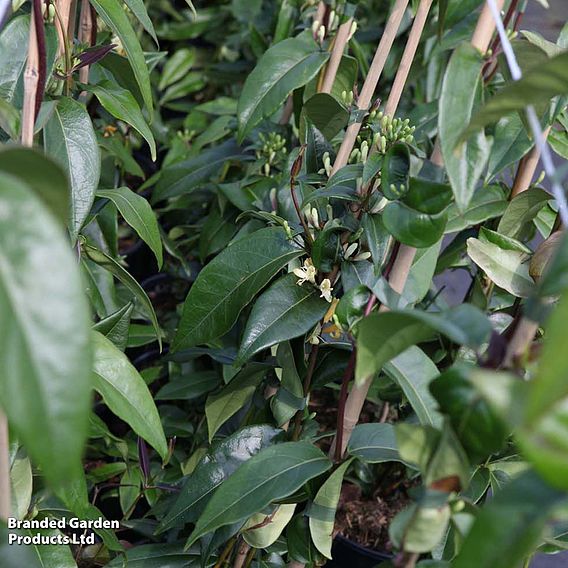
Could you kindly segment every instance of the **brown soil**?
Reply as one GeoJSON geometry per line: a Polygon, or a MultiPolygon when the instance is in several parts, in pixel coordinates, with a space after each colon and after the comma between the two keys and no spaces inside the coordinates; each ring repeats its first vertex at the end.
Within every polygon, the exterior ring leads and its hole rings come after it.
{"type": "Polygon", "coordinates": [[[389,538],[388,531],[389,526],[396,514],[407,506],[409,502],[409,498],[406,492],[406,484],[395,484],[394,488],[386,490],[382,488],[376,491],[372,496],[366,497],[362,495],[361,490],[357,485],[349,484],[344,484],[336,517],[335,528],[335,533],[340,535],[368,548],[383,552],[390,552],[393,548],[389,538]]]}

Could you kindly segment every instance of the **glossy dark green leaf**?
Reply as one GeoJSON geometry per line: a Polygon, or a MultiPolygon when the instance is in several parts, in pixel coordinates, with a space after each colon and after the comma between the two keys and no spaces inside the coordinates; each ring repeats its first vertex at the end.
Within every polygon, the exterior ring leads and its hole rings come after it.
{"type": "Polygon", "coordinates": [[[271,346],[300,336],[308,332],[325,314],[329,306],[328,302],[321,298],[319,290],[307,283],[301,286],[297,285],[298,278],[293,274],[289,274],[277,281],[260,296],[254,305],[247,322],[237,360],[237,364],[241,364],[260,351],[271,346]]]}
{"type": "Polygon", "coordinates": [[[363,285],[359,285],[347,291],[340,300],[336,308],[335,313],[340,323],[349,329],[363,316],[370,297],[369,289],[363,285]]]}
{"type": "Polygon", "coordinates": [[[8,22],[0,34],[0,98],[10,103],[15,104],[15,98],[18,86],[22,84],[21,77],[23,73],[27,58],[27,51],[21,47],[27,45],[29,33],[29,16],[21,15],[8,22]]]}
{"type": "Polygon", "coordinates": [[[91,119],[84,105],[69,97],[63,97],[58,103],[52,116],[44,128],[44,143],[47,154],[54,158],[66,171],[71,182],[71,211],[69,223],[69,228],[72,238],[76,238],[90,211],[99,182],[100,172],[100,153],[91,119]]]}
{"type": "Polygon", "coordinates": [[[121,4],[118,0],[92,0],[92,5],[106,25],[110,27],[113,31],[120,39],[137,82],[145,104],[151,117],[153,113],[153,103],[149,72],[141,46],[136,34],[121,4]]]}
{"type": "Polygon", "coordinates": [[[469,568],[473,566],[498,566],[504,568],[515,568],[523,563],[533,552],[540,540],[545,524],[551,515],[552,509],[562,501],[564,495],[547,486],[534,472],[527,472],[514,480],[501,491],[481,510],[467,536],[457,557],[451,564],[456,568],[469,568]]]}
{"type": "Polygon", "coordinates": [[[330,225],[320,232],[317,236],[312,247],[312,260],[315,268],[323,273],[330,272],[337,261],[338,256],[341,249],[340,234],[343,228],[339,226],[330,225]]]}
{"type": "Polygon", "coordinates": [[[552,197],[546,190],[535,187],[522,192],[513,198],[503,215],[499,223],[497,231],[507,236],[514,237],[518,235],[523,228],[525,224],[533,220],[539,212],[552,197]]]}
{"type": "Polygon", "coordinates": [[[403,244],[417,248],[426,248],[431,246],[438,242],[443,236],[447,221],[447,213],[443,212],[436,215],[429,215],[415,210],[400,202],[396,201],[388,204],[385,209],[382,216],[382,220],[385,227],[393,237],[403,244]]]}
{"type": "Polygon", "coordinates": [[[506,86],[487,102],[481,110],[473,116],[467,128],[460,136],[466,136],[510,113],[516,111],[523,111],[528,105],[537,105],[548,102],[551,98],[568,93],[568,53],[563,53],[528,70],[521,79],[506,86]]]}
{"type": "Polygon", "coordinates": [[[306,115],[313,124],[323,135],[327,140],[331,140],[347,125],[349,118],[349,112],[333,97],[326,93],[318,93],[314,95],[305,103],[303,108],[306,115]]]}
{"type": "Polygon", "coordinates": [[[485,221],[496,217],[500,217],[508,207],[508,202],[505,198],[504,193],[500,186],[494,185],[490,185],[481,188],[475,192],[467,208],[464,213],[460,213],[456,205],[452,204],[448,210],[448,222],[446,226],[445,233],[451,233],[458,232],[470,227],[477,225],[485,221]]]}
{"type": "Polygon", "coordinates": [[[242,310],[271,279],[291,260],[301,255],[302,251],[292,242],[288,240],[284,231],[280,228],[267,228],[256,232],[238,241],[226,249],[210,262],[200,273],[187,296],[178,330],[172,347],[174,351],[204,343],[216,338],[230,330],[242,310]]]}
{"type": "Polygon", "coordinates": [[[281,368],[279,372],[276,368],[276,372],[281,382],[280,387],[275,396],[271,398],[270,403],[271,409],[278,425],[281,426],[290,420],[297,412],[305,407],[305,403],[304,390],[298,367],[292,347],[290,342],[286,341],[281,343],[278,347],[277,354],[277,361],[281,368]]]}
{"type": "Polygon", "coordinates": [[[109,339],[97,332],[93,332],[92,341],[94,352],[93,366],[94,388],[100,393],[108,407],[119,417],[131,426],[134,431],[148,442],[160,455],[165,461],[168,454],[168,448],[158,412],[151,394],[142,378],[126,357],[109,339]]]}
{"type": "Polygon", "coordinates": [[[481,80],[481,73],[484,62],[480,52],[468,42],[464,42],[454,52],[447,67],[439,103],[439,134],[444,161],[458,208],[462,211],[466,209],[473,195],[477,183],[485,167],[489,155],[490,145],[483,132],[476,128],[471,131],[472,136],[466,142],[459,140],[464,123],[468,122],[472,114],[481,80]]]}
{"type": "Polygon", "coordinates": [[[11,147],[4,147],[0,153],[0,170],[19,178],[35,191],[40,198],[46,205],[54,216],[66,226],[69,218],[69,211],[70,195],[68,178],[59,166],[38,152],[30,149],[11,147]]]}
{"type": "Polygon", "coordinates": [[[119,280],[133,295],[140,304],[140,308],[152,323],[161,348],[161,332],[154,309],[151,302],[146,293],[140,285],[118,262],[102,251],[85,243],[83,249],[87,258],[106,270],[119,280]]]}
{"type": "Polygon", "coordinates": [[[355,427],[351,435],[347,449],[349,454],[367,463],[381,463],[393,461],[402,461],[398,451],[394,427],[390,424],[373,423],[375,424],[360,424],[355,427]]]}
{"type": "Polygon", "coordinates": [[[307,442],[301,441],[279,444],[264,449],[247,461],[230,477],[222,484],[212,497],[199,519],[186,545],[189,546],[202,536],[222,526],[238,521],[264,509],[269,504],[291,495],[311,479],[327,471],[332,466],[330,461],[318,448],[307,442]]]}
{"type": "Polygon", "coordinates": [[[189,193],[205,182],[218,176],[222,170],[224,164],[243,157],[243,152],[232,140],[219,146],[205,150],[195,157],[164,167],[161,173],[160,179],[152,195],[152,201],[157,202],[161,200],[189,193]]]}
{"type": "Polygon", "coordinates": [[[401,198],[408,190],[409,184],[410,154],[407,144],[398,143],[391,146],[383,158],[381,169],[381,190],[386,197],[391,200],[395,200],[401,198]]]}
{"type": "Polygon", "coordinates": [[[363,228],[368,248],[371,253],[374,266],[377,270],[381,268],[387,260],[388,254],[392,244],[392,239],[389,233],[384,226],[381,215],[373,215],[365,213],[362,218],[361,224],[363,228]]]}
{"type": "Polygon", "coordinates": [[[130,302],[117,311],[103,319],[93,326],[93,329],[107,337],[119,350],[124,351],[128,342],[131,316],[134,308],[134,303],[130,302]]]}
{"type": "Polygon", "coordinates": [[[167,384],[163,386],[155,396],[156,400],[193,400],[206,394],[218,387],[221,381],[217,372],[213,371],[201,371],[178,377],[174,377],[167,384]]]}
{"type": "Polygon", "coordinates": [[[431,338],[437,333],[441,333],[457,344],[468,345],[475,349],[488,340],[491,332],[491,324],[484,314],[472,306],[465,304],[440,313],[429,313],[416,310],[395,311],[373,314],[363,319],[357,326],[358,348],[356,370],[356,381],[360,382],[382,369],[383,365],[413,345],[431,338]]]}
{"type": "Polygon", "coordinates": [[[181,79],[189,72],[193,65],[195,60],[195,51],[196,50],[184,47],[176,51],[168,58],[162,71],[162,74],[158,88],[162,90],[181,79]]]}
{"type": "Polygon", "coordinates": [[[135,98],[129,91],[110,81],[103,81],[95,85],[83,85],[82,88],[90,92],[94,93],[101,104],[110,114],[133,127],[147,142],[150,148],[152,159],[156,161],[156,144],[151,130],[147,123],[135,98]]]}
{"type": "Polygon", "coordinates": [[[221,426],[238,411],[251,399],[256,389],[262,381],[266,373],[266,369],[254,365],[249,368],[244,369],[232,379],[230,383],[219,392],[208,396],[205,407],[209,436],[209,441],[211,441],[221,426]]]}
{"type": "Polygon", "coordinates": [[[190,565],[191,561],[199,558],[199,551],[196,549],[191,549],[186,552],[181,544],[165,544],[147,544],[136,546],[125,552],[125,556],[119,555],[107,565],[107,568],[123,568],[125,564],[130,568],[186,568],[190,565]]]}
{"type": "Polygon", "coordinates": [[[240,143],[254,127],[264,118],[274,113],[292,91],[301,87],[313,78],[329,58],[329,53],[321,50],[309,30],[296,37],[281,41],[266,51],[252,72],[248,75],[239,100],[238,110],[239,132],[238,136],[240,143]]]}
{"type": "Polygon", "coordinates": [[[97,195],[110,200],[114,203],[124,219],[136,232],[143,241],[146,242],[156,257],[158,268],[161,268],[163,261],[162,243],[157,219],[155,214],[147,200],[126,187],[114,188],[116,189],[101,190],[97,191],[97,195]]]}
{"type": "Polygon", "coordinates": [[[181,527],[198,519],[214,491],[221,483],[235,472],[239,467],[271,442],[281,431],[267,425],[245,427],[210,449],[187,478],[176,500],[159,526],[159,533],[174,527],[181,527]]]}
{"type": "Polygon", "coordinates": [[[508,427],[494,412],[483,398],[479,396],[478,391],[468,379],[466,371],[455,368],[444,373],[430,384],[430,388],[439,404],[441,411],[449,417],[455,432],[468,454],[476,462],[481,461],[502,449],[510,432],[508,427]]]}
{"type": "Polygon", "coordinates": [[[70,482],[82,472],[80,462],[87,433],[91,386],[89,371],[91,356],[89,338],[90,318],[77,261],[59,224],[33,190],[16,178],[2,173],[0,179],[0,318],[5,324],[0,327],[0,402],[16,435],[25,445],[32,458],[42,469],[49,483],[56,486],[70,482]]]}
{"type": "Polygon", "coordinates": [[[452,200],[452,191],[450,185],[435,182],[425,179],[412,177],[410,180],[409,189],[402,201],[411,208],[423,213],[431,215],[435,215],[443,212],[450,204],[452,200]]]}
{"type": "Polygon", "coordinates": [[[438,376],[439,372],[436,366],[424,352],[416,346],[412,346],[386,364],[383,370],[401,388],[422,425],[440,426],[442,418],[438,410],[436,401],[430,393],[429,388],[433,380],[438,376]]]}

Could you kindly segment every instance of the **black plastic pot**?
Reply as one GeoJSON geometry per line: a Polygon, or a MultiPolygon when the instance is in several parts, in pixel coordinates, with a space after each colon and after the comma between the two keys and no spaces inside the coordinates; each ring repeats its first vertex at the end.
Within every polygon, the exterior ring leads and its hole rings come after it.
{"type": "Polygon", "coordinates": [[[373,568],[377,566],[381,563],[392,559],[392,555],[371,550],[341,536],[337,536],[334,540],[332,550],[332,554],[333,560],[326,563],[326,567],[331,568],[373,568]]]}

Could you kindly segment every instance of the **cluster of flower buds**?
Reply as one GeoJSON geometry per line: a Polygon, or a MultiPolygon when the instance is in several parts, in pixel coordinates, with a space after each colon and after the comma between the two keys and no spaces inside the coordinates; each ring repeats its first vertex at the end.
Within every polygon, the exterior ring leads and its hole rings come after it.
{"type": "Polygon", "coordinates": [[[324,167],[317,172],[321,175],[325,173],[328,177],[330,177],[332,172],[332,167],[331,160],[329,152],[325,152],[322,157],[323,165],[324,167]]]}
{"type": "Polygon", "coordinates": [[[367,251],[356,254],[359,245],[358,241],[353,243],[343,245],[343,257],[345,261],[349,260],[356,261],[360,261],[367,260],[371,257],[371,253],[367,251]]]}
{"type": "Polygon", "coordinates": [[[370,146],[368,141],[361,138],[357,141],[360,142],[360,146],[358,148],[354,148],[349,157],[349,163],[366,163],[369,154],[370,146]]]}
{"type": "Polygon", "coordinates": [[[341,97],[343,102],[346,106],[350,106],[353,104],[354,98],[354,94],[352,90],[348,92],[344,90],[343,92],[342,90],[341,97]]]}
{"type": "Polygon", "coordinates": [[[257,159],[264,161],[263,172],[266,176],[270,176],[271,167],[278,164],[285,156],[287,152],[286,143],[286,139],[279,134],[271,132],[266,136],[260,132],[259,137],[262,145],[257,149],[256,154],[257,159]]]}
{"type": "Polygon", "coordinates": [[[326,34],[326,27],[321,24],[319,20],[314,20],[312,24],[312,32],[314,37],[320,44],[324,41],[326,34]]]}
{"type": "Polygon", "coordinates": [[[378,148],[382,153],[386,152],[387,147],[398,142],[403,142],[411,145],[414,141],[415,126],[410,126],[410,119],[403,120],[399,118],[393,118],[375,110],[369,114],[369,121],[374,132],[373,139],[373,144],[376,144],[378,148]]]}

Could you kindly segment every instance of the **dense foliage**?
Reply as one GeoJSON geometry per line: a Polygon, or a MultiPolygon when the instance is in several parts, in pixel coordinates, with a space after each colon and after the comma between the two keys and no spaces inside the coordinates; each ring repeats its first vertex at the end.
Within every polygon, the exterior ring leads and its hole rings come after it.
{"type": "Polygon", "coordinates": [[[120,520],[120,530],[97,528],[95,545],[9,546],[7,527],[0,525],[0,555],[3,567],[46,567],[322,566],[330,557],[336,532],[357,540],[340,508],[354,495],[384,521],[382,536],[367,541],[393,557],[384,566],[517,568],[538,552],[553,554],[566,549],[568,530],[568,365],[563,334],[568,311],[568,247],[559,210],[565,161],[552,179],[535,172],[539,152],[527,107],[534,109],[558,163],[568,158],[568,25],[553,44],[520,24],[526,1],[498,2],[523,76],[519,78],[503,53],[503,44],[482,0],[360,0],[211,0],[206,2],[178,0],[0,0],[0,519],[32,520],[72,518],[120,520]]]}

